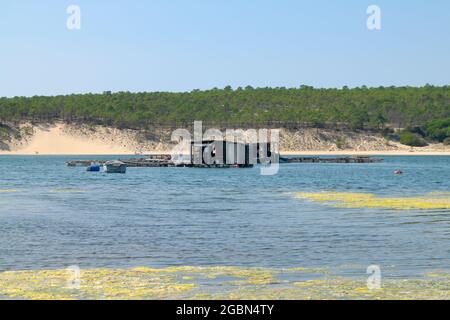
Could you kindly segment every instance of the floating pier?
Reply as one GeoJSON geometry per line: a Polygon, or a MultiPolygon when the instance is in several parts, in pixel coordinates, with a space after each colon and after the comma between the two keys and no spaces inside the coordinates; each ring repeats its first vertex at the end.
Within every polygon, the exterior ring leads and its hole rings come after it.
{"type": "MultiPolygon", "coordinates": [[[[162,157],[158,155],[157,157],[151,156],[144,158],[117,159],[122,162],[125,163],[128,168],[133,167],[165,167],[174,166],[170,160],[170,156],[162,157]]],[[[71,160],[66,163],[70,167],[89,167],[92,163],[96,163],[101,165],[105,164],[108,160],[71,160]]]]}
{"type": "MultiPolygon", "coordinates": [[[[188,167],[210,168],[212,167],[217,168],[240,167],[251,167],[251,165],[225,165],[187,164],[177,165],[172,162],[170,155],[153,155],[143,158],[117,159],[126,164],[128,168],[137,167],[173,167],[177,166],[188,167]]],[[[356,156],[352,157],[340,157],[336,158],[324,157],[280,157],[280,163],[348,163],[376,163],[384,160],[380,158],[373,158],[365,156],[356,156]]],[[[70,160],[66,164],[71,167],[89,167],[92,163],[96,163],[102,165],[109,160],[70,160]]]]}
{"type": "Polygon", "coordinates": [[[280,157],[280,163],[376,163],[384,160],[380,158],[373,158],[366,156],[351,156],[349,157],[339,157],[335,158],[327,157],[290,157],[288,158],[284,157],[280,157]]]}

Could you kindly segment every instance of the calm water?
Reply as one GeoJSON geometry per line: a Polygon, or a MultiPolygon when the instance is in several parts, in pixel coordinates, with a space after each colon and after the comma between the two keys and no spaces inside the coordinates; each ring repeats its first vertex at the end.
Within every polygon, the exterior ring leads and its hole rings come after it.
{"type": "Polygon", "coordinates": [[[450,157],[385,157],[385,162],[378,164],[283,164],[277,176],[260,176],[258,169],[130,168],[125,176],[86,172],[84,168],[68,168],[64,162],[75,157],[27,157],[0,156],[0,190],[16,190],[16,192],[0,192],[0,270],[63,268],[75,264],[83,268],[112,267],[192,265],[225,265],[255,267],[320,267],[341,268],[348,265],[348,272],[364,272],[368,264],[379,264],[397,276],[416,276],[432,269],[450,269],[450,210],[416,211],[397,211],[382,209],[357,209],[335,208],[294,198],[289,192],[333,191],[374,193],[391,196],[421,195],[434,191],[450,192],[450,157]],[[398,177],[392,173],[395,168],[401,168],[406,174],[398,177]]]}

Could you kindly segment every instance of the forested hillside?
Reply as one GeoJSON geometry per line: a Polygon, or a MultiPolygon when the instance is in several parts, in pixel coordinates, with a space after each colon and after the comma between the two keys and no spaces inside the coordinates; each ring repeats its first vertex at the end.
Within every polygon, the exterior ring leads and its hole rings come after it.
{"type": "Polygon", "coordinates": [[[419,126],[424,126],[432,120],[441,120],[450,117],[450,86],[439,87],[427,86],[418,88],[410,87],[393,87],[341,89],[317,89],[306,86],[298,88],[254,88],[250,87],[233,89],[229,87],[202,91],[196,90],[185,93],[154,92],[150,93],[131,93],[127,92],[95,94],[82,94],[48,97],[28,97],[0,98],[0,122],[21,122],[25,121],[50,122],[58,120],[108,125],[123,128],[143,128],[157,124],[175,126],[201,119],[209,124],[222,124],[246,126],[257,125],[280,125],[301,124],[316,127],[340,125],[350,129],[383,129],[386,125],[401,128],[419,126]]]}

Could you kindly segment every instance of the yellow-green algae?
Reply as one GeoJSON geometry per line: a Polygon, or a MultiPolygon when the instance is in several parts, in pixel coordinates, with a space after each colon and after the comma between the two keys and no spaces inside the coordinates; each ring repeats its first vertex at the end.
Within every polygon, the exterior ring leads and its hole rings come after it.
{"type": "Polygon", "coordinates": [[[14,189],[0,189],[0,193],[16,193],[21,191],[22,190],[14,189]]]}
{"type": "Polygon", "coordinates": [[[420,197],[381,197],[374,194],[358,193],[326,192],[310,193],[300,192],[295,194],[296,197],[330,205],[337,207],[354,208],[378,208],[398,210],[419,210],[442,209],[450,209],[450,196],[445,193],[431,193],[426,196],[420,197]]]}
{"type": "Polygon", "coordinates": [[[368,290],[365,278],[357,279],[332,276],[326,268],[313,269],[303,268],[278,269],[260,268],[245,268],[221,266],[215,267],[183,267],[155,268],[142,267],[126,269],[93,269],[81,270],[79,288],[74,288],[67,285],[71,274],[66,270],[43,270],[9,271],[0,273],[0,297],[8,299],[161,299],[450,299],[450,274],[443,272],[430,273],[419,279],[389,280],[382,280],[382,289],[368,290]],[[312,278],[305,275],[316,275],[312,278]],[[287,275],[290,280],[284,280],[287,275]]]}

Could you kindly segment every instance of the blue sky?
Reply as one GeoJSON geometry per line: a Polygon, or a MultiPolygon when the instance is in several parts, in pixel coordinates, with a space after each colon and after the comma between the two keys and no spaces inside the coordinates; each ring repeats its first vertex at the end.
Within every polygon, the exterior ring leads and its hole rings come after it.
{"type": "Polygon", "coordinates": [[[296,87],[303,84],[321,87],[400,85],[417,86],[427,84],[441,85],[450,84],[450,0],[413,1],[313,0],[309,1],[293,0],[135,0],[70,0],[0,0],[0,96],[43,95],[110,91],[186,91],[227,86],[277,86],[296,87]],[[369,31],[366,26],[366,8],[373,3],[382,9],[382,31],[369,31]],[[71,4],[79,5],[81,12],[81,30],[69,31],[66,26],[67,8],[71,4]]]}

